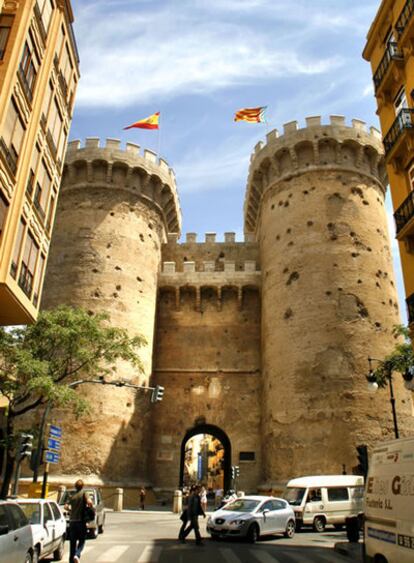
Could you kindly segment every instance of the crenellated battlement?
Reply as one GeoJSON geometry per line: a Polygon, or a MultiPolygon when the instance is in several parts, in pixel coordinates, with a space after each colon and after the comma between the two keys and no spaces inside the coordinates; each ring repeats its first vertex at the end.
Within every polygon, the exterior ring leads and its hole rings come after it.
{"type": "Polygon", "coordinates": [[[185,239],[183,242],[179,242],[180,237],[178,233],[170,233],[168,237],[168,242],[172,244],[195,244],[199,245],[206,244],[229,244],[234,243],[238,244],[249,243],[255,242],[254,236],[250,233],[244,234],[242,241],[236,241],[236,232],[225,232],[224,237],[222,241],[217,241],[217,233],[213,232],[208,232],[204,234],[204,240],[198,240],[198,233],[190,232],[185,234],[185,239]]]}
{"type": "Polygon", "coordinates": [[[323,124],[321,116],[306,117],[306,127],[300,128],[297,120],[284,124],[282,136],[276,129],[267,134],[266,141],[257,143],[251,156],[244,208],[245,224],[245,232],[255,232],[260,203],[264,191],[277,183],[313,170],[324,169],[350,170],[371,177],[383,193],[386,176],[381,133],[373,127],[368,130],[366,123],[358,119],[353,119],[350,126],[346,125],[344,116],[332,115],[328,124],[323,124]]]}
{"type": "Polygon", "coordinates": [[[123,150],[119,139],[107,138],[102,147],[99,137],[88,137],[82,147],[81,140],[69,141],[62,181],[62,191],[75,188],[95,186],[130,190],[149,203],[156,206],[163,216],[168,232],[179,233],[181,229],[181,212],[176,183],[175,173],[166,160],[159,158],[156,153],[148,149],[142,149],[139,145],[127,142],[123,150]]]}
{"type": "Polygon", "coordinates": [[[213,273],[230,274],[261,273],[257,268],[257,262],[254,260],[246,260],[237,267],[235,260],[226,260],[222,263],[218,264],[213,260],[205,260],[200,264],[193,261],[186,261],[182,263],[164,261],[162,267],[162,274],[182,276],[187,274],[198,273],[208,273],[209,275],[213,273]]]}

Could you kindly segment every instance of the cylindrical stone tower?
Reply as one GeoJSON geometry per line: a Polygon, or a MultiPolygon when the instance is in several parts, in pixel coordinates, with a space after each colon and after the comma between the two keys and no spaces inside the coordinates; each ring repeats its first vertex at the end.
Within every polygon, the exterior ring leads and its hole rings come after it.
{"type": "MultiPolygon", "coordinates": [[[[385,174],[381,136],[374,128],[368,133],[363,122],[355,119],[348,128],[343,117],[332,115],[330,125],[321,125],[320,117],[307,118],[307,128],[298,129],[296,122],[286,123],[282,137],[275,130],[267,135],[267,144],[258,144],[252,157],[245,206],[245,231],[254,234],[259,242],[263,277],[262,304],[263,449],[265,481],[281,482],[292,477],[307,474],[341,473],[343,463],[349,473],[357,463],[355,446],[359,444],[371,445],[380,439],[394,437],[388,389],[370,395],[367,386],[368,356],[383,359],[396,344],[391,329],[400,321],[384,204],[385,174]]],[[[397,414],[402,435],[413,429],[411,397],[404,389],[400,378],[395,378],[397,414]]]]}
{"type": "MultiPolygon", "coordinates": [[[[141,157],[138,146],[128,143],[125,151],[121,150],[119,140],[107,139],[105,147],[100,148],[98,138],[88,138],[83,149],[78,141],[70,142],[66,158],[44,290],[43,308],[50,308],[63,303],[81,307],[94,312],[109,312],[111,325],[126,328],[132,336],[138,333],[146,338],[147,344],[141,350],[144,374],[133,372],[131,367],[122,365],[115,378],[122,376],[136,384],[147,385],[151,374],[158,276],[161,258],[161,246],[170,232],[180,233],[181,217],[174,175],[166,162],[147,149],[141,157]]],[[[99,476],[104,481],[129,482],[133,479],[144,479],[147,452],[145,427],[148,417],[149,396],[133,390],[85,385],[78,389],[88,398],[93,411],[90,417],[77,421],[69,414],[63,414],[64,450],[60,472],[72,474],[91,474],[99,476]]]]}

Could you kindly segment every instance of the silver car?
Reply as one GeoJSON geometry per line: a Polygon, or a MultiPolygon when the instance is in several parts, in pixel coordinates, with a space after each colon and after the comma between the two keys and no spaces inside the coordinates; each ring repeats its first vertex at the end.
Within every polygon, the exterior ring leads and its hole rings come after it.
{"type": "Polygon", "coordinates": [[[8,501],[0,501],[0,561],[6,563],[32,563],[34,554],[32,529],[27,518],[20,507],[16,503],[8,501]]]}
{"type": "Polygon", "coordinates": [[[284,499],[265,496],[244,496],[228,503],[220,509],[215,511],[207,521],[207,530],[213,539],[228,537],[242,537],[254,544],[261,536],[279,533],[283,533],[288,538],[293,538],[295,531],[295,518],[294,511],[284,499]]]}

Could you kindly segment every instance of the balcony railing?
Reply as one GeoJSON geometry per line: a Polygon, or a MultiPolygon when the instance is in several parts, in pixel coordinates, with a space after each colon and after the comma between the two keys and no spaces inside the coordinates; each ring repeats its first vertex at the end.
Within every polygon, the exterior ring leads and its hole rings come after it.
{"type": "Polygon", "coordinates": [[[409,324],[413,323],[414,321],[414,294],[411,294],[406,300],[407,310],[408,314],[408,318],[409,324]]]}
{"type": "Polygon", "coordinates": [[[42,113],[40,120],[40,124],[43,131],[44,132],[46,132],[47,123],[47,119],[44,113],[42,113]]]}
{"type": "Polygon", "coordinates": [[[17,156],[14,154],[12,150],[8,148],[3,138],[1,136],[0,139],[0,152],[13,175],[15,175],[17,171],[17,156]]]}
{"type": "Polygon", "coordinates": [[[401,13],[395,25],[396,29],[400,36],[403,34],[414,13],[414,0],[407,0],[401,13]]]}
{"type": "Polygon", "coordinates": [[[51,133],[50,130],[48,130],[46,136],[47,141],[52,154],[54,159],[56,160],[57,154],[57,148],[54,141],[51,133]]]}
{"type": "Polygon", "coordinates": [[[68,88],[66,79],[61,71],[59,71],[58,78],[59,83],[63,96],[66,102],[68,95],[68,88]]]}
{"type": "Polygon", "coordinates": [[[388,132],[384,138],[384,144],[386,155],[388,155],[395,145],[398,140],[405,130],[414,128],[414,109],[403,108],[398,114],[393,124],[388,132]]]}
{"type": "Polygon", "coordinates": [[[414,192],[411,192],[405,200],[395,212],[394,215],[396,226],[397,235],[401,231],[414,215],[414,192]]]}
{"type": "Polygon", "coordinates": [[[21,65],[19,66],[18,75],[21,83],[25,94],[29,101],[30,102],[34,101],[33,100],[33,93],[32,88],[29,83],[25,74],[24,71],[23,67],[21,65]]]}
{"type": "Polygon", "coordinates": [[[42,222],[43,223],[44,223],[46,216],[45,212],[38,198],[35,197],[34,201],[33,199],[33,205],[38,215],[42,222]]]}
{"type": "Polygon", "coordinates": [[[37,2],[36,1],[34,8],[34,12],[35,16],[39,29],[41,35],[44,42],[45,42],[47,37],[47,33],[42,20],[42,16],[37,2]]]}
{"type": "Polygon", "coordinates": [[[35,175],[31,169],[30,172],[30,173],[26,188],[26,195],[30,198],[31,198],[34,190],[34,183],[35,175]]]}
{"type": "Polygon", "coordinates": [[[384,55],[373,77],[375,89],[377,91],[381,85],[385,76],[387,72],[390,67],[393,60],[403,60],[403,54],[398,50],[398,46],[396,42],[388,42],[384,55]]]}
{"type": "Polygon", "coordinates": [[[25,265],[26,264],[22,263],[21,270],[18,282],[18,284],[23,291],[30,300],[33,288],[33,276],[29,271],[25,265]]]}

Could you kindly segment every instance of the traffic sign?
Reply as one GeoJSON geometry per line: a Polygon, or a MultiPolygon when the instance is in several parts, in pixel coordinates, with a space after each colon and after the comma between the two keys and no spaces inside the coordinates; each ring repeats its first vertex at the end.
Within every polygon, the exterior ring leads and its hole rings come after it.
{"type": "Polygon", "coordinates": [[[60,451],[61,449],[61,445],[60,441],[53,438],[48,438],[47,445],[47,449],[50,450],[60,451]]]}
{"type": "Polygon", "coordinates": [[[59,454],[54,452],[48,451],[46,451],[45,454],[45,462],[48,463],[57,464],[59,461],[59,454]]]}
{"type": "Polygon", "coordinates": [[[53,438],[61,438],[62,436],[62,428],[54,425],[50,425],[49,430],[49,436],[53,438]]]}

